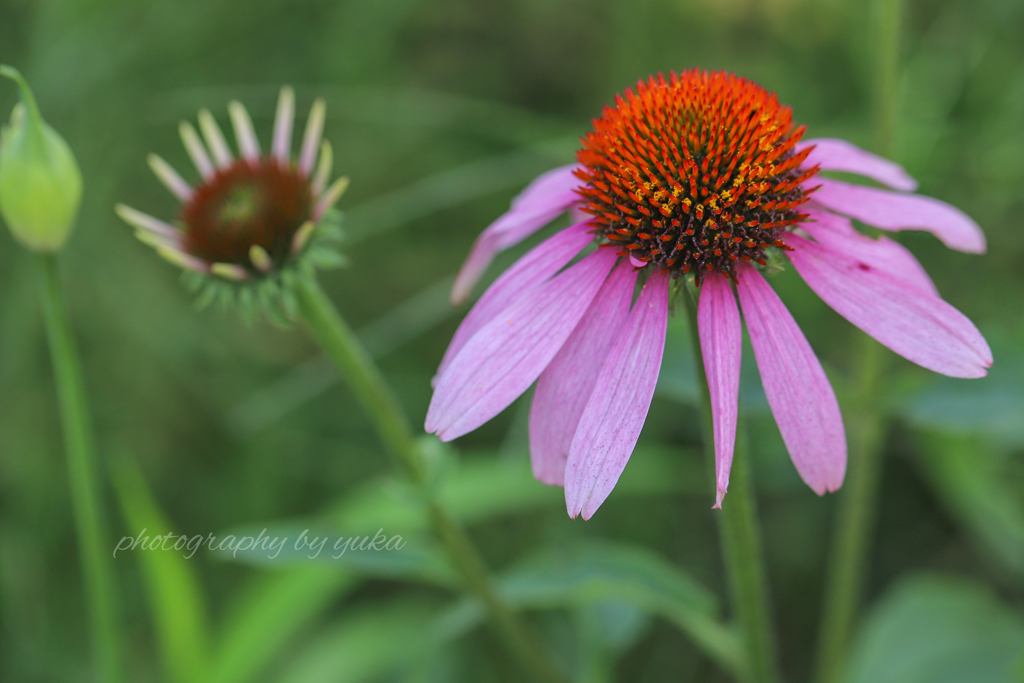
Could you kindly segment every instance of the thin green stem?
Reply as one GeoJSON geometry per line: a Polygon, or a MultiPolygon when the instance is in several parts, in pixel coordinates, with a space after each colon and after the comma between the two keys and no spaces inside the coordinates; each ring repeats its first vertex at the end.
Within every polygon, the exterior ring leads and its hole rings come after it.
{"type": "Polygon", "coordinates": [[[39,288],[58,398],[67,460],[68,473],[91,628],[91,638],[98,669],[98,681],[117,683],[122,680],[121,664],[123,651],[117,611],[116,585],[110,554],[114,544],[108,543],[105,517],[102,507],[102,488],[81,369],[61,285],[58,265],[54,254],[39,255],[39,288]]]}
{"type": "MultiPolygon", "coordinates": [[[[754,683],[775,683],[780,680],[762,547],[755,494],[751,481],[746,435],[740,422],[730,475],[729,493],[718,515],[719,529],[733,608],[740,627],[745,648],[746,679],[754,683]]],[[[692,343],[696,378],[700,393],[702,434],[712,483],[715,479],[715,452],[711,404],[697,328],[696,302],[685,292],[680,298],[686,301],[692,343]]]]}
{"type": "Polygon", "coordinates": [[[563,681],[563,677],[522,621],[498,596],[485,564],[462,526],[432,494],[428,471],[409,425],[400,406],[372,360],[321,288],[313,281],[307,280],[298,286],[298,294],[302,316],[311,333],[333,361],[372,419],[380,437],[389,451],[398,461],[407,475],[426,497],[430,522],[453,562],[461,573],[468,589],[479,598],[487,610],[494,628],[510,651],[537,680],[553,682],[563,681]]]}
{"type": "Polygon", "coordinates": [[[334,363],[373,421],[375,428],[389,453],[397,458],[409,477],[417,484],[425,483],[427,476],[427,470],[421,458],[412,432],[401,407],[372,360],[324,292],[315,282],[304,280],[297,290],[303,318],[311,333],[334,363]]]}
{"type": "Polygon", "coordinates": [[[819,644],[818,660],[815,680],[819,683],[834,683],[841,679],[863,589],[868,560],[868,552],[876,515],[882,462],[884,423],[874,400],[882,377],[885,349],[865,334],[856,370],[858,382],[855,405],[845,413],[850,445],[850,457],[845,486],[839,497],[833,544],[826,581],[819,644]]]}
{"type": "MultiPolygon", "coordinates": [[[[841,681],[863,591],[871,537],[874,530],[882,468],[883,445],[886,428],[885,419],[878,411],[878,398],[885,370],[885,350],[876,342],[865,335],[852,371],[855,383],[845,420],[849,439],[849,467],[844,488],[840,495],[832,547],[826,580],[815,677],[816,683],[834,683],[841,681]]],[[[873,120],[875,131],[875,151],[888,158],[893,155],[897,125],[900,34],[903,10],[903,0],[875,0],[873,4],[875,73],[874,85],[873,120]]]]}

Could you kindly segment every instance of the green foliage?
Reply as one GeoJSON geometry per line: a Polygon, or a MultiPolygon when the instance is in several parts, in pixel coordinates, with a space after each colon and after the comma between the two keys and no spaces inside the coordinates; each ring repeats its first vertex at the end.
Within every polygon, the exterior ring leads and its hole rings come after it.
{"type": "MultiPolygon", "coordinates": [[[[547,551],[526,560],[499,580],[500,593],[513,605],[538,609],[625,604],[652,616],[661,616],[679,628],[724,669],[736,673],[742,670],[742,656],[736,634],[716,621],[718,609],[715,596],[688,576],[652,553],[641,549],[604,543],[593,543],[555,551],[547,551]]],[[[447,627],[457,632],[483,620],[482,608],[478,603],[469,602],[446,617],[447,627]]]]}
{"type": "Polygon", "coordinates": [[[245,683],[259,678],[267,667],[281,657],[286,648],[293,645],[298,634],[302,633],[335,602],[355,588],[357,581],[355,575],[338,569],[318,566],[304,566],[255,576],[248,585],[233,594],[222,627],[222,636],[207,678],[212,683],[245,683]]]}
{"type": "Polygon", "coordinates": [[[317,224],[305,247],[282,267],[264,275],[240,282],[225,279],[216,275],[187,270],[182,273],[183,282],[189,291],[196,295],[196,308],[201,311],[215,302],[222,311],[236,306],[243,322],[249,327],[262,315],[274,325],[283,329],[291,328],[299,315],[295,290],[298,280],[315,278],[318,270],[341,268],[347,262],[339,250],[344,238],[340,213],[332,208],[317,224]]]}
{"type": "Polygon", "coordinates": [[[881,600],[867,620],[851,655],[846,683],[1009,683],[1016,680],[1024,646],[1024,617],[1004,607],[989,590],[965,580],[934,576],[907,578],[881,600]]]}
{"type": "Polygon", "coordinates": [[[977,382],[965,383],[945,378],[938,378],[910,396],[900,409],[911,423],[939,433],[963,433],[985,435],[998,444],[1012,450],[1024,447],[1024,356],[1019,345],[1015,343],[996,347],[1001,366],[993,369],[991,375],[977,382]]]}
{"type": "Polygon", "coordinates": [[[433,632],[423,625],[429,623],[432,615],[428,607],[413,601],[404,600],[391,603],[358,609],[329,627],[299,652],[277,680],[281,683],[362,683],[381,679],[384,675],[424,657],[436,643],[433,632]]]}
{"type": "MultiPolygon", "coordinates": [[[[141,567],[164,666],[169,678],[176,683],[192,683],[203,679],[210,666],[210,636],[205,598],[193,566],[180,552],[144,551],[135,553],[141,567]]],[[[161,511],[137,465],[125,455],[114,467],[113,477],[122,512],[129,528],[138,529],[139,539],[146,530],[148,538],[174,533],[174,527],[161,511]]]]}
{"type": "Polygon", "coordinates": [[[1011,455],[992,445],[987,439],[957,435],[937,436],[932,433],[921,436],[922,450],[918,463],[940,499],[954,516],[988,554],[1015,574],[1018,580],[1024,577],[1024,497],[1021,490],[1021,470],[1011,455]]]}
{"type": "MultiPolygon", "coordinates": [[[[436,365],[465,309],[448,305],[447,287],[477,235],[537,173],[571,161],[579,138],[613,95],[647,73],[698,66],[731,69],[776,90],[813,137],[838,136],[865,145],[871,136],[868,13],[854,0],[496,1],[248,2],[73,0],[59,4],[0,0],[0,60],[23,69],[50,123],[75,150],[87,188],[75,238],[61,256],[102,453],[133,452],[145,477],[129,462],[112,467],[120,521],[112,540],[159,528],[192,535],[313,530],[333,536],[383,532],[407,537],[409,554],[347,553],[341,563],[292,555],[272,564],[244,554],[127,551],[116,556],[131,643],[130,680],[247,683],[281,680],[519,681],[522,677],[483,625],[480,609],[453,590],[452,575],[427,538],[421,500],[393,476],[375,435],[351,394],[293,322],[286,281],[246,290],[196,281],[200,303],[237,307],[252,324],[196,307],[177,277],[111,215],[116,202],[153,207],[154,215],[173,216],[178,207],[144,168],[146,152],[160,152],[178,169],[189,166],[174,126],[203,106],[220,112],[231,98],[248,103],[261,141],[268,140],[279,86],[295,83],[299,113],[322,94],[339,167],[354,180],[344,199],[346,268],[321,273],[321,283],[373,353],[416,427],[423,418],[436,365]]],[[[986,257],[951,253],[928,234],[897,236],[923,263],[946,298],[978,324],[996,351],[991,375],[977,382],[937,378],[888,354],[884,480],[866,588],[872,610],[859,637],[848,681],[998,680],[1019,653],[1024,561],[1024,441],[1021,190],[1024,179],[1024,45],[1019,38],[1024,6],[1009,0],[924,0],[907,4],[896,157],[931,195],[953,203],[978,220],[992,245],[986,257]],[[973,583],[905,579],[919,569],[970,576],[973,583]]],[[[725,681],[738,666],[734,633],[713,596],[724,595],[712,486],[700,452],[685,316],[672,317],[661,381],[642,438],[613,494],[590,523],[566,519],[562,491],[534,482],[528,465],[525,402],[440,453],[436,492],[468,528],[502,587],[580,681],[725,681]]],[[[55,403],[27,255],[3,232],[0,247],[0,681],[85,680],[89,657],[55,403]]],[[[835,495],[818,499],[797,478],[767,408],[748,346],[741,384],[786,681],[806,680],[811,665],[835,495]]],[[[771,280],[830,373],[844,410],[858,331],[834,314],[787,268],[771,280]]],[[[487,275],[493,277],[551,230],[500,256],[487,275]]],[[[15,89],[0,88],[0,112],[15,107],[15,89]]]]}

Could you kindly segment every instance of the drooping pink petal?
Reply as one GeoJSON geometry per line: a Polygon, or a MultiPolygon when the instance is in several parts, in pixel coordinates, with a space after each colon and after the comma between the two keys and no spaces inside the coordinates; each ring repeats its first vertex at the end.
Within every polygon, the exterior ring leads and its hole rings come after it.
{"type": "Polygon", "coordinates": [[[193,189],[190,184],[183,179],[168,163],[156,154],[148,154],[147,161],[151,169],[163,185],[182,202],[186,202],[190,201],[193,195],[193,189]]]}
{"type": "Polygon", "coordinates": [[[188,154],[203,179],[206,180],[214,175],[215,169],[206,149],[194,127],[188,122],[182,121],[179,125],[179,133],[188,154]]]}
{"type": "Polygon", "coordinates": [[[788,310],[760,273],[749,264],[742,264],[738,270],[737,292],[768,402],[795,467],[805,483],[820,495],[837,490],[842,484],[845,472],[847,450],[843,422],[834,392],[816,356],[788,310]]]}
{"type": "Polygon", "coordinates": [[[290,163],[290,149],[295,109],[294,91],[289,87],[283,87],[280,93],[275,119],[272,140],[272,154],[284,164],[290,163]]]}
{"type": "Polygon", "coordinates": [[[707,275],[701,288],[698,309],[698,329],[705,372],[708,382],[713,419],[716,473],[716,501],[714,507],[719,509],[727,490],[736,437],[742,342],[742,326],[733,290],[726,277],[712,271],[707,275]]]}
{"type": "Polygon", "coordinates": [[[799,227],[807,232],[818,242],[834,250],[852,255],[891,275],[912,285],[938,296],[938,291],[929,275],[909,250],[901,244],[885,236],[873,239],[858,232],[852,225],[849,219],[822,209],[808,207],[808,213],[811,220],[800,223],[799,227]]]}
{"type": "Polygon", "coordinates": [[[584,314],[614,264],[616,257],[611,249],[600,249],[542,285],[528,292],[478,331],[453,360],[439,380],[429,408],[425,427],[428,432],[436,432],[443,441],[448,441],[476,429],[506,408],[532,384],[556,354],[584,314]]]}
{"type": "Polygon", "coordinates": [[[795,146],[797,153],[810,146],[815,146],[801,166],[808,168],[818,164],[824,170],[847,172],[870,178],[897,190],[911,192],[917,189],[918,184],[899,164],[864,150],[842,139],[826,138],[803,140],[795,146]]]}
{"type": "Polygon", "coordinates": [[[955,207],[930,197],[900,193],[855,185],[832,179],[820,179],[821,188],[812,195],[814,200],[827,208],[881,229],[896,231],[911,229],[923,230],[932,233],[950,248],[969,253],[983,253],[986,249],[985,237],[978,225],[968,216],[955,207]]]}
{"type": "Polygon", "coordinates": [[[325,190],[333,168],[333,154],[332,147],[329,140],[322,140],[320,144],[319,153],[319,157],[316,162],[316,167],[310,185],[313,195],[318,197],[322,195],[325,190]]]}
{"type": "Polygon", "coordinates": [[[234,129],[237,143],[239,148],[240,156],[251,162],[257,162],[260,154],[260,148],[249,113],[245,107],[239,101],[233,101],[228,104],[229,113],[234,129]]]}
{"type": "Polygon", "coordinates": [[[500,250],[497,236],[483,232],[475,241],[454,282],[450,298],[453,305],[459,305],[468,298],[473,287],[486,270],[500,250]]]}
{"type": "Polygon", "coordinates": [[[481,233],[456,278],[451,297],[454,304],[461,303],[469,294],[474,285],[489,265],[496,254],[516,244],[529,236],[580,201],[580,197],[574,190],[583,183],[572,174],[578,166],[570,165],[552,170],[538,177],[519,194],[512,202],[510,210],[501,216],[481,233]]]}
{"type": "Polygon", "coordinates": [[[580,205],[575,205],[569,208],[569,222],[572,224],[586,222],[592,220],[593,216],[581,210],[580,205]]]}
{"type": "Polygon", "coordinates": [[[985,376],[992,361],[992,354],[985,340],[971,321],[955,308],[930,292],[911,286],[853,255],[837,251],[792,234],[786,240],[794,250],[788,254],[794,266],[813,291],[842,316],[887,347],[905,358],[936,372],[953,377],[973,378],[985,376]]]}
{"type": "Polygon", "coordinates": [[[131,226],[169,240],[180,242],[181,232],[172,225],[161,220],[122,204],[116,204],[115,213],[131,226]]]}
{"type": "Polygon", "coordinates": [[[317,221],[331,209],[344,193],[349,184],[349,177],[343,176],[334,181],[318,198],[314,206],[310,216],[313,221],[317,221]]]}
{"type": "Polygon", "coordinates": [[[656,272],[650,277],[612,346],[584,410],[571,445],[565,471],[565,491],[567,510],[572,519],[581,513],[584,519],[589,519],[612,491],[629,459],[646,419],[657,382],[664,350],[667,327],[669,276],[656,272]]]}
{"type": "Polygon", "coordinates": [[[569,263],[593,238],[585,224],[581,223],[566,228],[528,252],[500,276],[485,292],[466,316],[455,333],[445,353],[435,377],[435,384],[452,360],[477,331],[521,296],[542,284],[569,263]]]}
{"type": "Polygon", "coordinates": [[[326,104],[322,98],[318,98],[312,105],[308,118],[301,145],[298,169],[301,174],[308,177],[315,166],[317,151],[319,150],[322,137],[326,111],[326,104]]]}
{"type": "Polygon", "coordinates": [[[636,280],[636,271],[622,263],[609,276],[575,329],[538,379],[531,406],[529,429],[531,462],[535,478],[549,485],[563,485],[566,459],[581,417],[615,337],[628,316],[636,280]]]}

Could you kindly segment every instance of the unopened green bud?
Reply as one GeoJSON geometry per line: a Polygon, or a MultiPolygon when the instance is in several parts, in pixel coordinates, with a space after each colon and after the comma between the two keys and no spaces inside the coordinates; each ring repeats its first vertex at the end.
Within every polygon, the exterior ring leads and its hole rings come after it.
{"type": "Polygon", "coordinates": [[[70,236],[80,203],[82,187],[80,170],[70,148],[60,135],[42,120],[32,92],[19,72],[10,66],[0,66],[0,74],[16,82],[21,91],[21,102],[14,107],[9,126],[0,129],[0,213],[17,240],[31,251],[58,251],[70,236]]]}

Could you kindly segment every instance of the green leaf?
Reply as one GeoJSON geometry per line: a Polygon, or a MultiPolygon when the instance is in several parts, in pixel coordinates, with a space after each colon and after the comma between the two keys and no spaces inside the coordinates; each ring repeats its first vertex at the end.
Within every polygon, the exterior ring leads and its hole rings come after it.
{"type": "Polygon", "coordinates": [[[614,669],[617,658],[637,641],[651,621],[647,613],[630,603],[619,601],[607,601],[578,606],[574,611],[574,620],[578,641],[579,662],[574,680],[589,683],[612,683],[616,680],[614,669]]]}
{"type": "Polygon", "coordinates": [[[216,298],[218,293],[218,288],[210,284],[206,284],[200,280],[196,290],[199,293],[194,304],[197,310],[204,310],[212,304],[216,298]]]}
{"type": "MultiPolygon", "coordinates": [[[[545,486],[533,479],[527,453],[512,457],[479,456],[462,459],[447,471],[439,492],[440,498],[452,513],[465,523],[471,524],[532,509],[545,508],[564,509],[564,494],[562,488],[545,486]]],[[[618,497],[708,492],[702,456],[690,450],[650,445],[637,446],[613,494],[618,497]]],[[[361,529],[382,527],[389,532],[402,533],[425,529],[425,521],[416,494],[402,482],[387,478],[370,484],[341,500],[330,516],[338,529],[361,529]]]]}
{"type": "Polygon", "coordinates": [[[345,264],[345,258],[340,254],[330,249],[323,247],[313,246],[308,251],[306,257],[310,259],[314,265],[321,269],[331,269],[340,267],[345,264]]]}
{"type": "Polygon", "coordinates": [[[302,650],[288,666],[282,676],[276,679],[279,683],[356,683],[379,680],[387,674],[401,668],[426,655],[434,643],[432,629],[423,627],[430,622],[433,611],[426,604],[410,603],[407,599],[383,605],[374,605],[350,612],[302,650]]]}
{"type": "MultiPolygon", "coordinates": [[[[289,636],[326,608],[315,601],[327,602],[338,591],[328,581],[335,576],[345,590],[356,583],[360,574],[372,574],[450,584],[449,570],[438,570],[439,558],[411,560],[383,551],[363,558],[350,557],[344,567],[320,564],[299,567],[294,563],[306,563],[310,560],[293,557],[291,568],[282,570],[276,584],[270,583],[253,597],[241,596],[235,602],[248,609],[232,621],[219,659],[233,662],[232,666],[219,662],[217,669],[232,674],[220,673],[213,679],[218,683],[242,683],[259,668],[253,662],[262,662],[280,651],[289,636]],[[305,586],[298,577],[293,587],[289,578],[296,572],[326,572],[312,575],[321,582],[305,586]],[[289,591],[308,588],[307,602],[292,610],[289,591]],[[359,566],[361,560],[372,564],[359,566]]],[[[440,492],[447,505],[463,522],[472,523],[540,507],[564,508],[563,490],[545,486],[533,479],[527,455],[513,458],[480,457],[458,463],[442,480],[440,492]]],[[[413,542],[427,528],[419,497],[405,483],[386,477],[347,494],[329,515],[330,525],[323,520],[283,524],[267,531],[268,535],[294,538],[306,527],[322,529],[318,535],[342,536],[338,529],[384,529],[387,534],[403,534],[413,542]]],[[[684,450],[641,447],[635,453],[616,490],[616,495],[652,495],[704,489],[706,479],[700,457],[684,450]]],[[[236,535],[257,536],[262,528],[236,531],[236,535]]]]}
{"type": "MultiPolygon", "coordinates": [[[[648,614],[662,617],[674,624],[710,657],[727,670],[737,674],[743,667],[739,640],[734,632],[717,620],[718,607],[715,595],[674,566],[647,550],[618,544],[591,542],[560,551],[550,551],[537,555],[497,580],[499,592],[513,606],[536,609],[571,608],[594,604],[623,603],[639,609],[648,614]]],[[[442,622],[442,631],[455,635],[476,626],[484,620],[483,606],[468,598],[452,610],[442,622]]]]}
{"type": "Polygon", "coordinates": [[[577,618],[581,628],[590,632],[586,635],[603,649],[612,653],[622,653],[636,642],[650,621],[647,613],[630,602],[619,600],[590,603],[577,608],[577,618]]]}
{"type": "Polygon", "coordinates": [[[229,310],[234,306],[235,296],[234,286],[228,283],[219,283],[216,292],[216,301],[219,308],[223,311],[229,310]]]}
{"type": "MultiPolygon", "coordinates": [[[[287,284],[289,280],[294,280],[294,277],[285,278],[282,272],[282,279],[285,283],[281,289],[281,304],[287,318],[291,320],[297,320],[299,316],[298,302],[294,292],[294,285],[287,284]]],[[[284,272],[290,275],[290,270],[284,272]]]]}
{"type": "Polygon", "coordinates": [[[1024,502],[1019,481],[1015,482],[1008,467],[1014,463],[1009,454],[986,438],[967,436],[924,434],[919,437],[924,445],[924,452],[917,460],[927,479],[942,502],[990,555],[1019,576],[1024,576],[1024,502]]]}
{"type": "MultiPolygon", "coordinates": [[[[169,679],[181,683],[194,683],[205,678],[210,657],[207,612],[199,578],[191,561],[178,551],[136,549],[121,553],[134,555],[140,564],[154,622],[162,662],[169,679]]],[[[160,509],[142,474],[133,460],[126,456],[112,469],[114,484],[123,515],[131,533],[153,537],[172,533],[172,525],[160,509]]]]}
{"type": "Polygon", "coordinates": [[[356,574],[339,569],[315,565],[293,568],[283,571],[266,573],[233,597],[227,616],[221,629],[221,639],[207,680],[213,683],[245,683],[252,680],[277,658],[300,631],[329,608],[333,602],[358,585],[360,579],[356,574]]]}
{"type": "Polygon", "coordinates": [[[273,325],[281,329],[290,329],[292,324],[279,309],[280,295],[280,288],[277,283],[273,278],[266,278],[257,288],[257,296],[264,314],[273,325]]]}
{"type": "Polygon", "coordinates": [[[1024,649],[1024,618],[1004,606],[985,588],[964,580],[937,576],[924,576],[903,581],[877,604],[865,622],[851,654],[845,683],[1008,683],[1015,680],[1014,670],[1024,649]]]}
{"type": "Polygon", "coordinates": [[[998,362],[990,369],[988,377],[967,381],[953,378],[938,378],[901,403],[901,411],[904,417],[914,425],[945,433],[964,433],[983,434],[1007,447],[1018,448],[1024,444],[1024,359],[1017,342],[997,344],[993,339],[993,350],[998,362]]]}

